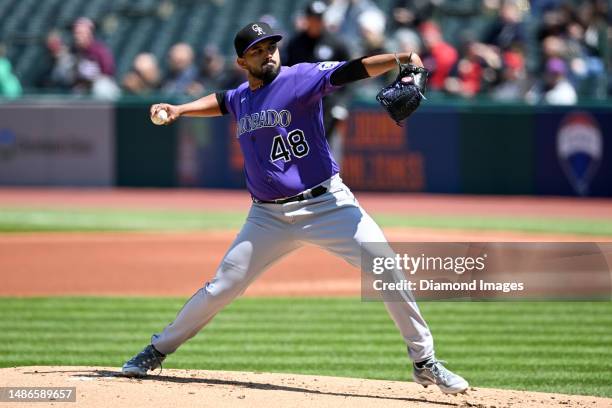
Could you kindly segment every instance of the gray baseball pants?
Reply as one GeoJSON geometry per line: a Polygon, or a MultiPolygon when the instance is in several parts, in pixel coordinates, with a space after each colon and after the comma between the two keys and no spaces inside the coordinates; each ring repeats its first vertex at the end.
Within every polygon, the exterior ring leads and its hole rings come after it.
{"type": "MultiPolygon", "coordinates": [[[[152,343],[159,352],[166,354],[172,353],[182,344],[195,335],[225,306],[244,292],[251,282],[273,264],[304,244],[313,244],[340,256],[354,266],[360,267],[362,250],[361,243],[370,242],[387,242],[383,232],[373,219],[362,209],[352,193],[337,175],[321,184],[327,187],[327,192],[320,196],[302,201],[283,204],[253,203],[244,226],[222,260],[213,279],[191,297],[179,312],[174,321],[161,332],[152,336],[152,343]]],[[[414,361],[422,361],[434,355],[433,341],[429,328],[409,293],[405,302],[385,302],[386,307],[407,345],[410,358],[414,361]]]]}

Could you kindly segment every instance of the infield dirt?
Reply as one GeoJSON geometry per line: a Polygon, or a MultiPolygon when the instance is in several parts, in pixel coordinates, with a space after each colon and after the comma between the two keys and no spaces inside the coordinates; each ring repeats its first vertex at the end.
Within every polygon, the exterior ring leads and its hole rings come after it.
{"type": "MultiPolygon", "coordinates": [[[[220,260],[234,238],[237,232],[221,231],[185,233],[36,233],[0,234],[0,257],[4,271],[0,296],[101,295],[189,296],[213,276],[220,260]]],[[[361,296],[360,272],[343,260],[315,247],[306,246],[287,256],[267,271],[247,289],[245,296],[361,296]]],[[[390,240],[398,242],[459,242],[464,241],[483,242],[506,241],[609,241],[610,237],[603,237],[499,232],[421,229],[409,228],[396,230],[386,228],[385,233],[390,240]]]]}
{"type": "MultiPolygon", "coordinates": [[[[144,379],[131,379],[120,377],[117,368],[89,367],[20,367],[0,369],[0,382],[4,386],[35,387],[76,387],[76,404],[69,406],[98,408],[131,407],[135,408],[168,407],[248,407],[252,408],[275,407],[347,407],[351,408],[370,407],[479,407],[483,408],[522,407],[612,407],[612,399],[595,397],[481,388],[471,388],[464,394],[453,396],[444,395],[435,387],[424,388],[412,382],[384,381],[334,377],[244,372],[179,370],[165,370],[159,375],[153,375],[144,379]]],[[[65,406],[64,402],[51,402],[51,406],[65,406]]],[[[0,406],[15,406],[15,403],[0,403],[0,406]]],[[[41,406],[41,403],[29,403],[33,406],[41,406]]],[[[19,403],[20,408],[28,403],[19,403]]]]}

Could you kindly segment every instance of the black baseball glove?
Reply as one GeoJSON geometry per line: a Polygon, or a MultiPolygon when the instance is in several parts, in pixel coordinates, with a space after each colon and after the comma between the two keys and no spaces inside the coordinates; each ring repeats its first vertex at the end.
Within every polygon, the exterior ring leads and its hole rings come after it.
{"type": "Polygon", "coordinates": [[[426,69],[412,64],[402,64],[396,56],[396,60],[398,64],[400,72],[394,82],[384,88],[377,94],[376,98],[381,105],[385,108],[393,120],[400,126],[402,121],[412,114],[419,106],[422,99],[426,99],[424,95],[426,88],[426,84],[429,73],[426,69]],[[402,79],[408,77],[412,78],[412,80],[402,79]]]}

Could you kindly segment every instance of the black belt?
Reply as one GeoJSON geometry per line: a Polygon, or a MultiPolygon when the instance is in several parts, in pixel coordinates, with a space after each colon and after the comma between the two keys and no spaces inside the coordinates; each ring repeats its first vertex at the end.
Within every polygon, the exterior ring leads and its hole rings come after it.
{"type": "Polygon", "coordinates": [[[326,187],[320,185],[315,187],[310,190],[310,194],[301,193],[297,195],[291,197],[269,201],[259,200],[253,197],[253,201],[256,203],[275,204],[283,204],[291,202],[302,201],[310,198],[314,198],[318,197],[322,195],[328,191],[326,187]]]}

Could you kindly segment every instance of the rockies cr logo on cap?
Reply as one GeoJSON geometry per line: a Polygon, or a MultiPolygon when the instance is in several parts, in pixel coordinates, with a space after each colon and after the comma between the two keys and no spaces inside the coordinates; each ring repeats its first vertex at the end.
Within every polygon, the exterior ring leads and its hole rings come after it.
{"type": "Polygon", "coordinates": [[[270,39],[276,42],[280,41],[282,39],[282,35],[275,33],[274,31],[267,23],[259,21],[260,22],[251,22],[245,25],[236,35],[234,39],[234,44],[236,52],[239,57],[242,57],[246,50],[258,42],[263,40],[270,39]]]}
{"type": "Polygon", "coordinates": [[[264,35],[265,34],[263,29],[257,24],[253,24],[251,27],[253,31],[255,31],[258,36],[260,35],[264,35]]]}

